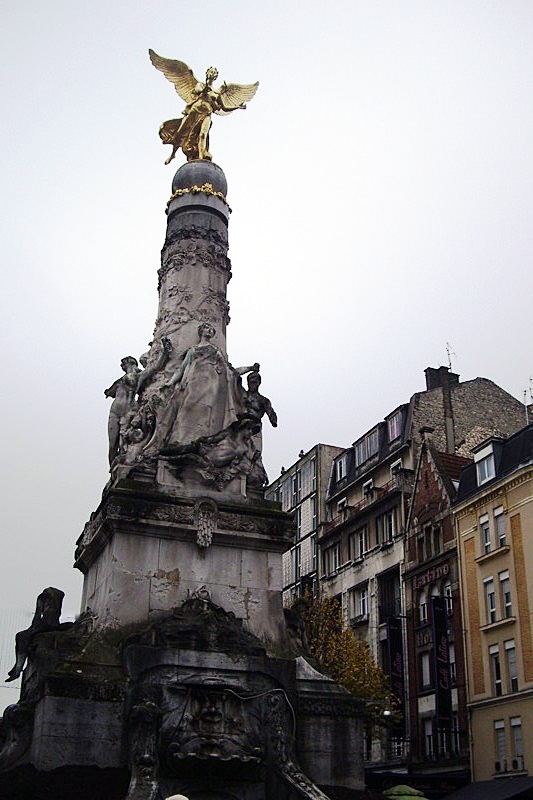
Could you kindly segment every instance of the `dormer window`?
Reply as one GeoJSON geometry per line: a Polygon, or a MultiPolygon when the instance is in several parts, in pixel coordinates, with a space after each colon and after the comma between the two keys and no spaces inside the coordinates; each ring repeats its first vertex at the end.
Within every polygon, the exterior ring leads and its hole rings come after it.
{"type": "Polygon", "coordinates": [[[391,442],[398,438],[401,433],[401,412],[399,411],[387,420],[388,441],[391,442]]]}
{"type": "Polygon", "coordinates": [[[481,485],[495,477],[495,467],[493,449],[491,444],[474,454],[474,459],[476,466],[477,484],[481,485]]]}
{"type": "Polygon", "coordinates": [[[346,476],[347,472],[346,465],[346,456],[342,456],[336,463],[336,481],[338,482],[342,480],[346,476]]]}

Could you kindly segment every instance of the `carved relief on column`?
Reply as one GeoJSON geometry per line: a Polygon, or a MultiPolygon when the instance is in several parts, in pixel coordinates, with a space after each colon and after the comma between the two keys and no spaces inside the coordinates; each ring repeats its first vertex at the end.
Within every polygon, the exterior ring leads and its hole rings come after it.
{"type": "Polygon", "coordinates": [[[201,548],[207,548],[212,542],[213,533],[216,526],[218,515],[218,509],[216,503],[212,500],[207,498],[196,501],[195,510],[195,519],[197,530],[197,545],[201,548]]]}

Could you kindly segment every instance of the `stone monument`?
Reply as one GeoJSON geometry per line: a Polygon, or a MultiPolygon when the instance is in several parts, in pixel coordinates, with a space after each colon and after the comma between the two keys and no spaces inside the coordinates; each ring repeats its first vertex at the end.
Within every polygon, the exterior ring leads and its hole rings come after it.
{"type": "Polygon", "coordinates": [[[181,794],[192,800],[238,799],[251,800],[339,797],[362,790],[361,703],[311,666],[293,619],[288,627],[281,599],[281,555],[292,541],[293,519],[263,497],[266,476],[261,457],[263,419],[278,425],[270,399],[259,393],[260,365],[232,366],[225,351],[229,309],[226,292],[229,279],[227,183],[222,169],[212,162],[207,143],[212,113],[229,113],[254,96],[258,84],[212,86],[217,70],[209,69],[204,84],[181,62],[162,58],[150,51],[151,62],[170,79],[187,105],[181,119],[162,123],[160,137],[189,159],[174,175],[159,277],[159,310],[149,350],[137,359],[128,355],[121,360],[122,375],[104,392],[112,401],[109,413],[110,478],[101,501],[77,541],[74,564],[84,575],[82,612],[76,623],[60,624],[61,591],[48,587],[40,597],[32,627],[18,635],[14,678],[24,669],[21,700],[7,710],[0,731],[0,779],[10,800],[46,796],[80,800],[160,800],[181,794]]]}

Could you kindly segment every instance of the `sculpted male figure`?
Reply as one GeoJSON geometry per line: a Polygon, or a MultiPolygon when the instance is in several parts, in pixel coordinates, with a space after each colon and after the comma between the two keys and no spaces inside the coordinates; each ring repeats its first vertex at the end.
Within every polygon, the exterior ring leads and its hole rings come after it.
{"type": "Polygon", "coordinates": [[[261,377],[258,371],[251,371],[247,378],[248,391],[244,394],[244,404],[247,416],[260,422],[265,414],[266,414],[273,427],[277,427],[277,416],[273,408],[270,400],[266,397],[260,394],[258,390],[261,383],[261,377]]]}
{"type": "Polygon", "coordinates": [[[243,402],[245,411],[245,416],[257,425],[257,430],[251,438],[251,443],[253,450],[252,460],[254,463],[255,483],[263,485],[269,482],[262,463],[261,455],[262,451],[262,419],[265,413],[273,427],[277,427],[277,415],[273,408],[270,400],[266,397],[260,394],[258,390],[261,383],[261,377],[258,371],[251,371],[247,377],[248,391],[244,392],[243,402]]]}

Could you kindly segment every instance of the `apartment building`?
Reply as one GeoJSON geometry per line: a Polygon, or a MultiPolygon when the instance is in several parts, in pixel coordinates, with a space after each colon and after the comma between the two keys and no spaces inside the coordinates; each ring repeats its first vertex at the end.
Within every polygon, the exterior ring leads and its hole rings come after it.
{"type": "Polygon", "coordinates": [[[351,624],[357,635],[368,642],[378,662],[390,676],[396,703],[402,716],[402,722],[390,730],[387,737],[374,740],[367,748],[369,770],[382,771],[408,769],[410,754],[409,708],[406,699],[407,634],[405,592],[403,577],[408,515],[420,445],[420,429],[431,426],[433,446],[440,453],[468,457],[472,447],[492,434],[509,435],[524,424],[524,405],[488,379],[480,378],[463,382],[446,367],[425,369],[426,389],[415,393],[407,403],[399,405],[335,457],[326,502],[328,518],[319,535],[319,559],[321,588],[327,595],[340,597],[347,624],[351,624]]]}
{"type": "Polygon", "coordinates": [[[306,453],[301,452],[297,461],[270,484],[265,493],[265,499],[280,502],[283,510],[294,513],[295,535],[293,544],[283,557],[283,599],[285,605],[306,592],[316,596],[318,584],[317,572],[318,554],[317,536],[320,526],[324,524],[326,512],[325,501],[333,460],[341,452],[342,448],[324,444],[317,444],[306,453]]]}
{"type": "Polygon", "coordinates": [[[476,781],[503,780],[533,773],[533,649],[532,626],[533,602],[533,424],[506,438],[492,436],[473,449],[474,463],[462,472],[454,510],[459,555],[467,674],[468,709],[470,718],[472,779],[476,781]]]}

